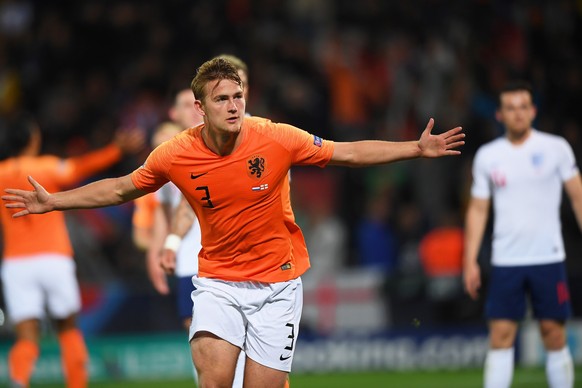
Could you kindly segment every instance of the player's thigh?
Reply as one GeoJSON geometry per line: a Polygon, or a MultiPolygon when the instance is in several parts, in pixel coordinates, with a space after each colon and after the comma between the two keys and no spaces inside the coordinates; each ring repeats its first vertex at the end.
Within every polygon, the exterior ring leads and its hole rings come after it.
{"type": "Polygon", "coordinates": [[[564,321],[568,319],[572,313],[565,266],[564,262],[555,263],[533,266],[529,267],[528,280],[534,317],[540,320],[545,319],[560,321],[564,321]]]}
{"type": "Polygon", "coordinates": [[[303,292],[301,278],[288,281],[269,284],[258,290],[256,296],[251,297],[243,311],[247,320],[247,336],[244,350],[249,358],[262,365],[278,371],[290,372],[295,349],[295,345],[298,334],[303,302],[303,292]]]}
{"type": "Polygon", "coordinates": [[[64,319],[79,312],[81,307],[81,302],[79,286],[76,276],[76,269],[75,262],[69,258],[56,258],[45,260],[41,264],[44,268],[44,275],[41,279],[43,286],[47,296],[47,307],[52,318],[59,319],[64,319]]]}
{"type": "Polygon", "coordinates": [[[201,386],[232,386],[234,380],[237,361],[240,353],[240,348],[221,338],[211,333],[204,331],[198,331],[194,336],[190,342],[193,361],[197,371],[199,380],[201,386]]]}
{"type": "Polygon", "coordinates": [[[245,366],[244,381],[244,386],[258,388],[283,388],[287,380],[288,372],[275,369],[265,366],[249,358],[248,358],[245,366]]]}
{"type": "Polygon", "coordinates": [[[489,320],[496,319],[504,319],[518,321],[525,317],[527,292],[526,287],[526,273],[523,267],[515,266],[511,267],[499,266],[493,266],[490,275],[488,291],[485,308],[485,315],[489,320]]]}
{"type": "Polygon", "coordinates": [[[189,338],[192,339],[199,332],[209,332],[241,349],[243,348],[246,335],[246,326],[237,297],[237,288],[227,282],[211,279],[194,277],[192,280],[195,288],[192,294],[193,307],[192,310],[192,322],[190,328],[189,338]]]}
{"type": "Polygon", "coordinates": [[[1,268],[2,282],[7,312],[8,319],[16,324],[23,321],[33,319],[41,319],[44,315],[44,295],[41,284],[39,281],[39,270],[37,263],[40,259],[32,259],[16,259],[4,260],[1,268]]]}

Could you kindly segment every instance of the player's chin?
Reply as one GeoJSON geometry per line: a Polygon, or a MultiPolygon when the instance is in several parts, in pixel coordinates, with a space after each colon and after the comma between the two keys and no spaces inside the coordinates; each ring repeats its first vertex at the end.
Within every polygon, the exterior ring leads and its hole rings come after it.
{"type": "Polygon", "coordinates": [[[232,133],[236,133],[240,132],[242,126],[242,122],[239,120],[235,120],[237,121],[228,121],[226,127],[225,125],[225,130],[232,133]]]}

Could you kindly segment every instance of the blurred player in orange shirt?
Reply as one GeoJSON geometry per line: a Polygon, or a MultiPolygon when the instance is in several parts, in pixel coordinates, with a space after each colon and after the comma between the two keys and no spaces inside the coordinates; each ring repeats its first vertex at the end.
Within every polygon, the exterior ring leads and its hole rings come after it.
{"type": "Polygon", "coordinates": [[[359,167],[383,164],[420,157],[430,158],[461,153],[455,149],[463,144],[464,135],[459,127],[438,135],[430,134],[435,122],[431,118],[419,140],[404,142],[368,141],[334,143],[287,124],[278,124],[259,117],[245,117],[244,89],[236,68],[227,60],[217,58],[206,62],[200,67],[192,83],[197,108],[204,118],[204,124],[185,131],[155,149],[142,167],[123,177],[101,181],[73,190],[50,194],[32,178],[28,179],[35,191],[7,189],[3,198],[9,208],[18,210],[13,217],[77,208],[91,208],[120,204],[156,190],[170,180],[177,185],[193,208],[201,225],[203,247],[199,254],[199,275],[193,279],[196,289],[193,294],[194,306],[190,338],[192,356],[202,386],[231,386],[236,364],[241,348],[247,353],[243,385],[255,388],[284,387],[291,368],[303,302],[301,276],[310,266],[304,239],[297,225],[286,218],[282,198],[282,189],[291,165],[339,165],[359,167]]]}
{"type": "MultiPolygon", "coordinates": [[[[86,387],[88,383],[88,355],[82,334],[76,327],[75,318],[81,307],[79,288],[76,278],[72,249],[62,213],[55,213],[18,220],[11,219],[11,211],[2,207],[0,214],[4,245],[2,272],[2,280],[8,316],[15,326],[16,341],[9,354],[9,370],[11,387],[27,387],[39,353],[40,321],[44,316],[46,307],[51,318],[55,319],[62,356],[64,372],[68,387],[86,387]]],[[[3,189],[7,187],[25,187],[27,174],[37,175],[45,186],[57,190],[68,187],[118,162],[124,152],[137,152],[143,146],[143,136],[135,132],[120,132],[113,143],[103,148],[74,158],[62,159],[54,156],[40,155],[41,139],[40,129],[32,119],[24,115],[7,122],[6,128],[1,128],[0,165],[0,185],[3,189]]]]}

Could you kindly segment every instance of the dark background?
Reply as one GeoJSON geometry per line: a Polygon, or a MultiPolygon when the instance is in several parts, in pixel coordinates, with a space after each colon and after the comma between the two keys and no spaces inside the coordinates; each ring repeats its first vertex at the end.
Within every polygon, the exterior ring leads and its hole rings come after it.
{"type": "MultiPolygon", "coordinates": [[[[574,0],[538,1],[475,0],[467,1],[300,0],[96,1],[48,1],[0,0],[0,113],[2,120],[20,110],[30,111],[38,120],[44,133],[44,151],[66,157],[106,144],[117,128],[138,125],[150,134],[158,123],[167,119],[167,110],[176,91],[188,86],[198,66],[215,54],[233,53],[248,63],[250,70],[250,98],[247,105],[249,113],[294,125],[327,139],[339,141],[374,138],[399,141],[417,139],[430,117],[436,118],[436,132],[462,125],[468,137],[461,157],[403,162],[384,167],[362,169],[332,168],[298,168],[292,170],[293,201],[297,218],[307,237],[314,271],[366,267],[381,271],[387,278],[381,294],[393,306],[391,325],[405,325],[422,310],[424,324],[483,324],[480,302],[470,302],[461,290],[458,272],[451,277],[452,291],[443,299],[431,298],[430,280],[416,248],[429,231],[445,226],[461,228],[471,180],[470,165],[477,147],[503,133],[494,119],[497,92],[507,81],[518,78],[532,82],[539,112],[535,127],[564,137],[570,142],[580,164],[582,108],[582,3],[574,0]],[[338,252],[328,259],[324,253],[338,252]]],[[[155,294],[146,277],[143,254],[135,249],[130,239],[132,203],[117,208],[69,212],[67,217],[75,247],[84,300],[84,313],[96,333],[179,329],[172,302],[155,294]]],[[[582,316],[582,239],[569,203],[564,201],[562,218],[575,316],[582,316]]],[[[147,153],[119,165],[98,177],[126,174],[142,163],[147,153]]],[[[488,239],[480,255],[487,277],[488,239]]]]}

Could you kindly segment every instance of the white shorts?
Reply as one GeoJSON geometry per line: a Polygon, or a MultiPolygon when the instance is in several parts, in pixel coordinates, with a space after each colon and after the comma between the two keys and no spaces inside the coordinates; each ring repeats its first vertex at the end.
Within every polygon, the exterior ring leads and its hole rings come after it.
{"type": "Polygon", "coordinates": [[[46,255],[36,255],[23,258],[3,260],[1,275],[8,317],[15,324],[28,319],[42,319],[45,315],[45,308],[47,308],[51,318],[60,319],[65,318],[80,311],[81,304],[79,287],[76,277],[75,263],[72,258],[60,255],[48,254],[46,255]]]}
{"type": "Polygon", "coordinates": [[[300,278],[285,282],[271,283],[249,282],[232,282],[206,278],[199,278],[195,276],[192,281],[196,289],[192,292],[193,306],[193,317],[190,329],[190,341],[196,333],[202,331],[210,332],[244,350],[249,358],[265,366],[290,373],[298,333],[303,301],[302,283],[300,278]]]}

